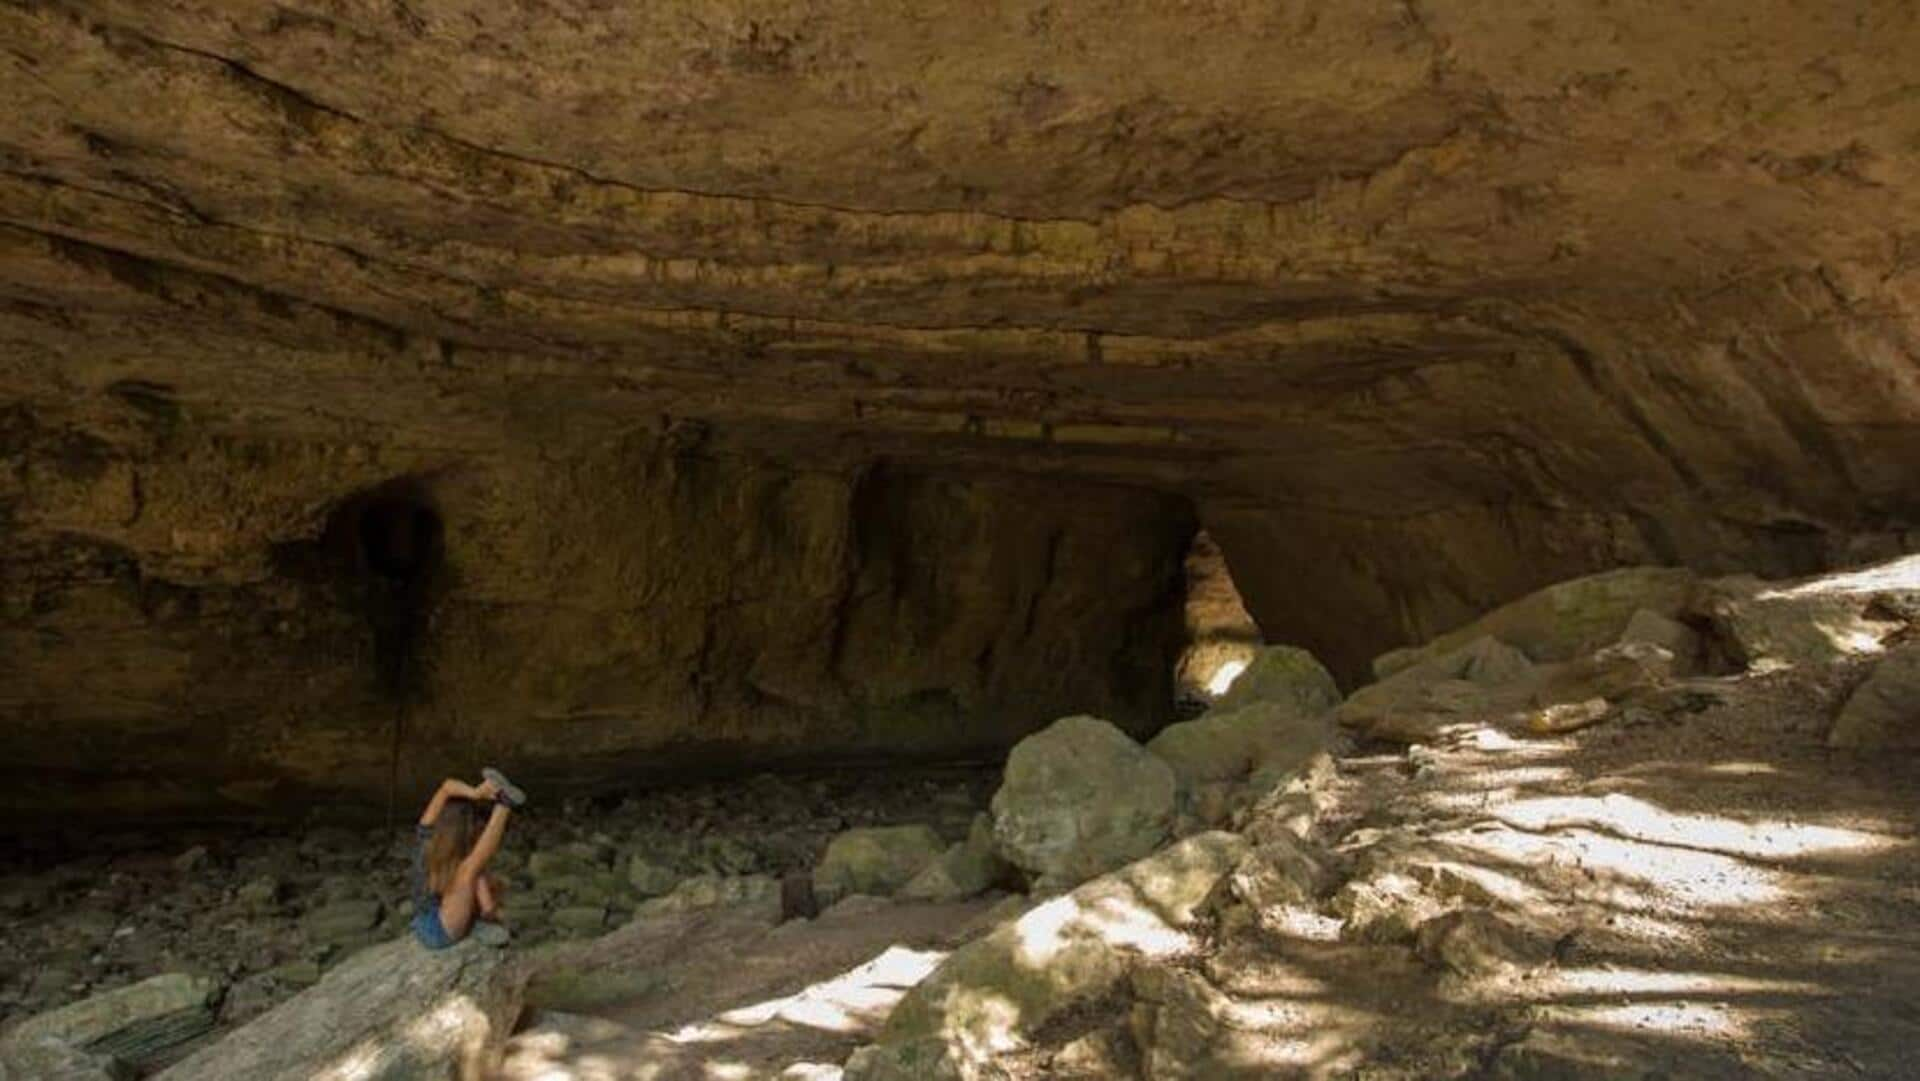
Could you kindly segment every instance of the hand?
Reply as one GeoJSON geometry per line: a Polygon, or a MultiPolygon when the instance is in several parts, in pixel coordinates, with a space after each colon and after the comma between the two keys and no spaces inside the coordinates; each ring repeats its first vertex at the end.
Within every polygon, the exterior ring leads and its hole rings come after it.
{"type": "Polygon", "coordinates": [[[474,788],[474,799],[485,801],[493,801],[499,792],[498,787],[490,780],[484,780],[474,788]]]}

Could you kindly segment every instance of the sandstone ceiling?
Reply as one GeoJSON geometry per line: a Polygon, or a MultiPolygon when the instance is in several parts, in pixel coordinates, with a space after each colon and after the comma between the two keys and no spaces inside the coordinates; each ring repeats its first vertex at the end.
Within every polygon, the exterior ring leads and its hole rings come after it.
{"type": "Polygon", "coordinates": [[[876,461],[1135,486],[1194,500],[1270,636],[1308,643],[1350,675],[1371,652],[1568,573],[1638,561],[1795,571],[1901,539],[1920,519],[1920,76],[1920,9],[1830,0],[1288,3],[614,3],[591,0],[7,0],[0,11],[0,383],[18,461],[81,441],[126,464],[115,489],[0,479],[17,527],[106,538],[180,582],[263,574],[270,545],[312,534],[330,501],[389,467],[415,472],[506,452],[559,460],[633,436],[840,469],[876,461]],[[262,444],[299,445],[314,491],[275,504],[232,479],[236,450],[262,444]],[[217,457],[175,502],[213,521],[141,512],[170,497],[157,461],[217,457]]]}

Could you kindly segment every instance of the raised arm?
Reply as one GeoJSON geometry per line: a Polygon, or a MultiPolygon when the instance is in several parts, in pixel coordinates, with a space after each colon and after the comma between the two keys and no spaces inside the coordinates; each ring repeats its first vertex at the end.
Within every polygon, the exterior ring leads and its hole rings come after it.
{"type": "Polygon", "coordinates": [[[468,799],[480,799],[485,798],[480,789],[459,780],[450,778],[443,781],[430,800],[419,821],[421,826],[430,826],[434,825],[449,799],[457,798],[468,799]]]}

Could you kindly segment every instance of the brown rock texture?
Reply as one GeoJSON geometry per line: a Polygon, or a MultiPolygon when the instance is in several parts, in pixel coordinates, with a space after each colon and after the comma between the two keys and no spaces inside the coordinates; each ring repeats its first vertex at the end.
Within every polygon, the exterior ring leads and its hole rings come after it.
{"type": "MultiPolygon", "coordinates": [[[[49,533],[2,556],[9,616],[0,623],[0,747],[13,773],[0,806],[27,813],[119,805],[245,813],[335,797],[367,804],[398,774],[405,794],[484,760],[508,762],[538,786],[659,777],[685,772],[888,756],[990,756],[1065,711],[1089,703],[1144,734],[1166,718],[1181,624],[1177,575],[1187,534],[1182,504],[1139,490],[1017,478],[947,479],[885,471],[815,472],[662,450],[659,443],[634,439],[555,462],[279,444],[197,448],[142,460],[148,501],[233,496],[247,503],[117,521],[28,492],[22,516],[69,515],[87,534],[49,533]],[[394,581],[370,563],[365,526],[396,490],[438,516],[440,539],[421,582],[394,581]],[[365,484],[395,470],[407,484],[365,484]]],[[[106,484],[124,464],[107,464],[89,483],[106,484]]]]}
{"type": "Polygon", "coordinates": [[[34,0],[0,7],[0,730],[7,762],[53,772],[124,762],[131,800],[187,762],[257,795],[253,761],[355,787],[384,770],[385,707],[369,703],[364,601],[319,602],[337,583],[300,568],[346,501],[403,480],[438,507],[447,574],[427,622],[393,624],[433,654],[415,764],[468,757],[461,740],[620,768],[736,755],[1002,748],[1049,709],[1153,718],[1153,650],[1161,566],[1176,563],[1195,507],[1268,639],[1309,647],[1349,682],[1384,648],[1429,637],[1546,582],[1633,563],[1792,574],[1905,545],[1919,522],[1920,313],[1920,9],[1793,0],[1505,5],[1469,0],[1283,6],[1231,0],[1165,7],[1059,0],[937,7],[816,2],[612,5],[458,0],[34,0]]]}

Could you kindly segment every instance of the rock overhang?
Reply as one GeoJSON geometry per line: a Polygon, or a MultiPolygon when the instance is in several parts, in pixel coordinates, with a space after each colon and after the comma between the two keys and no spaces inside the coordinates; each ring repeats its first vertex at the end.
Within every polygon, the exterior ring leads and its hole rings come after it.
{"type": "Polygon", "coordinates": [[[1174,13],[1073,4],[914,14],[805,3],[583,12],[423,0],[384,10],[176,2],[15,5],[0,16],[8,115],[0,128],[0,389],[25,421],[1,429],[0,507],[18,538],[113,543],[147,579],[236,582],[270,578],[272,546],[309,537],[344,493],[417,471],[488,476],[504,460],[585,461],[632,442],[843,477],[874,467],[1138,488],[1190,501],[1221,542],[1268,637],[1310,645],[1349,681],[1383,647],[1433,634],[1547,580],[1644,561],[1796,573],[1895,542],[1920,516],[1905,480],[1920,462],[1913,133],[1920,125],[1904,62],[1920,35],[1911,12],[1778,0],[1689,13],[1569,2],[1528,20],[1467,0],[1301,13],[1228,3],[1174,13]],[[262,455],[298,461],[312,488],[267,497],[237,479],[262,455]]]}

